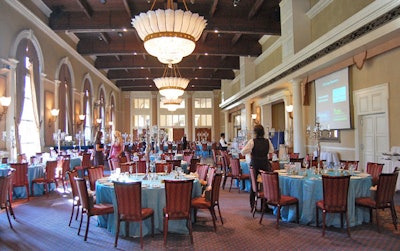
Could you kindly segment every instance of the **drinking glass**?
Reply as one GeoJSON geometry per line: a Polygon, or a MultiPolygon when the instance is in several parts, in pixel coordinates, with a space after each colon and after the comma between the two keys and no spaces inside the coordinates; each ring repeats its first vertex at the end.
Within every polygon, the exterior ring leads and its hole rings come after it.
{"type": "Polygon", "coordinates": [[[164,170],[165,174],[168,174],[168,165],[164,165],[164,170]]]}

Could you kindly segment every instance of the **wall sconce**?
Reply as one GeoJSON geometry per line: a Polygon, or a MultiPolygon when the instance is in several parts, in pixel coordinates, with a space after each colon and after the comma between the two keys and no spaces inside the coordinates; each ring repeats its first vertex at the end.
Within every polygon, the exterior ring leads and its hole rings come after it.
{"type": "Polygon", "coordinates": [[[86,116],[82,114],[79,115],[79,120],[77,124],[79,126],[83,124],[83,120],[84,121],[86,116]]]}
{"type": "Polygon", "coordinates": [[[3,111],[4,112],[0,113],[0,120],[1,120],[3,116],[7,114],[7,111],[9,106],[11,102],[11,97],[7,97],[3,96],[1,97],[0,98],[0,103],[2,107],[3,105],[3,111]]]}
{"type": "Polygon", "coordinates": [[[289,116],[292,120],[293,118],[293,105],[287,105],[286,108],[286,112],[290,113],[289,114],[289,116]]]}
{"type": "Polygon", "coordinates": [[[49,119],[49,121],[48,126],[51,127],[56,120],[59,114],[59,109],[53,109],[50,111],[52,118],[49,119]]]}
{"type": "Polygon", "coordinates": [[[268,132],[268,136],[271,138],[273,138],[275,135],[275,128],[270,128],[272,129],[267,128],[268,132]]]}
{"type": "Polygon", "coordinates": [[[254,123],[255,124],[259,124],[259,121],[257,119],[257,115],[258,114],[255,113],[251,114],[251,117],[254,123]]]}
{"type": "Polygon", "coordinates": [[[102,119],[101,118],[97,118],[96,121],[96,127],[101,128],[102,119]]]}
{"type": "Polygon", "coordinates": [[[108,124],[108,128],[106,129],[111,130],[112,130],[113,125],[113,121],[109,121],[108,124]]]}

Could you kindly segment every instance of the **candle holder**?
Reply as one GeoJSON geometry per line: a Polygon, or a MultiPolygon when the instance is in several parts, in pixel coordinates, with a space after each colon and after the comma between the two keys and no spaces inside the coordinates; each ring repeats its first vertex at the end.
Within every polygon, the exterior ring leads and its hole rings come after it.
{"type": "Polygon", "coordinates": [[[322,130],[320,126],[320,124],[317,120],[314,127],[308,126],[307,127],[306,132],[308,137],[316,142],[317,154],[317,168],[319,174],[320,172],[320,159],[321,149],[320,142],[322,134],[322,130]]]}

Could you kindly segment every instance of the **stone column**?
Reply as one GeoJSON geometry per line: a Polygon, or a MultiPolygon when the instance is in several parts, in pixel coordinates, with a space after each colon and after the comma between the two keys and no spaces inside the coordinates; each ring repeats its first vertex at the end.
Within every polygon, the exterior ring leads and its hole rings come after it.
{"type": "Polygon", "coordinates": [[[300,80],[292,80],[293,92],[293,147],[294,147],[293,151],[296,152],[300,153],[300,157],[305,157],[306,152],[305,141],[305,134],[303,126],[302,118],[303,118],[302,112],[301,93],[301,84],[300,80]]]}

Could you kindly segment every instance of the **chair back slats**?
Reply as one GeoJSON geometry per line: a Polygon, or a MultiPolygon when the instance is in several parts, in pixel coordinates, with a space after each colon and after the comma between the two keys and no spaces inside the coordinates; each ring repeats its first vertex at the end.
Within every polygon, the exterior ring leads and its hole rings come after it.
{"type": "Polygon", "coordinates": [[[11,176],[3,176],[1,177],[0,178],[0,208],[3,208],[7,207],[8,201],[7,203],[9,191],[10,177],[11,176]]]}
{"type": "Polygon", "coordinates": [[[189,218],[190,216],[191,200],[193,184],[193,180],[165,180],[165,186],[166,202],[165,211],[169,219],[182,219],[189,218]]]}
{"type": "Polygon", "coordinates": [[[280,165],[279,161],[270,161],[271,165],[271,169],[272,171],[279,170],[280,170],[280,165]]]}
{"type": "Polygon", "coordinates": [[[54,180],[55,178],[56,170],[58,161],[56,160],[54,160],[50,161],[50,160],[46,162],[46,165],[45,170],[46,168],[45,178],[48,180],[54,180]]]}
{"type": "Polygon", "coordinates": [[[176,160],[170,159],[171,160],[166,160],[166,163],[169,163],[173,165],[173,167],[177,167],[175,166],[181,167],[181,161],[180,160],[176,160]]]}
{"type": "Polygon", "coordinates": [[[118,213],[122,219],[127,215],[134,220],[141,220],[142,216],[141,193],[142,189],[141,186],[141,182],[131,182],[127,183],[119,182],[114,182],[114,188],[118,206],[118,213]]]}
{"type": "Polygon", "coordinates": [[[198,173],[198,179],[201,180],[205,180],[203,181],[207,180],[207,174],[209,167],[207,164],[198,164],[196,170],[197,175],[198,173]]]}
{"type": "Polygon", "coordinates": [[[163,172],[165,171],[164,168],[166,165],[168,168],[168,173],[170,173],[173,169],[174,167],[172,163],[168,163],[169,162],[165,163],[156,163],[156,172],[163,172]]]}
{"type": "Polygon", "coordinates": [[[71,171],[68,171],[67,174],[69,180],[71,185],[72,194],[73,198],[79,197],[79,195],[77,185],[75,178],[79,177],[78,176],[78,172],[75,170],[71,171]]]}
{"type": "Polygon", "coordinates": [[[28,163],[10,163],[10,167],[14,169],[15,169],[15,173],[14,173],[12,181],[12,185],[15,187],[24,186],[28,184],[28,163]]]}
{"type": "Polygon", "coordinates": [[[213,184],[214,175],[216,170],[216,168],[214,167],[209,167],[208,170],[206,177],[207,175],[207,185],[209,185],[209,186],[213,184]]]}
{"type": "Polygon", "coordinates": [[[240,160],[235,158],[230,158],[231,170],[232,176],[236,177],[240,176],[240,160]]]}
{"type": "Polygon", "coordinates": [[[104,173],[102,165],[97,167],[93,167],[88,169],[88,173],[90,186],[90,190],[95,191],[96,184],[95,184],[97,180],[104,177],[104,173]]]}
{"type": "Polygon", "coordinates": [[[385,164],[369,162],[367,164],[367,173],[371,175],[372,179],[372,185],[377,185],[379,180],[379,176],[382,172],[383,166],[385,164]]]}
{"type": "Polygon", "coordinates": [[[222,174],[220,173],[214,173],[212,177],[213,177],[212,186],[211,201],[212,205],[219,203],[219,196],[221,184],[222,178],[222,174]]]}
{"type": "Polygon", "coordinates": [[[91,167],[92,166],[91,163],[91,154],[89,153],[83,153],[82,158],[82,163],[81,165],[83,169],[86,169],[91,167]]]}
{"type": "Polygon", "coordinates": [[[197,168],[197,164],[200,163],[200,159],[198,158],[192,158],[190,164],[190,170],[189,168],[190,172],[194,173],[195,171],[196,173],[197,168]]]}
{"type": "Polygon", "coordinates": [[[279,183],[278,173],[271,172],[267,173],[266,172],[262,172],[261,174],[263,187],[264,197],[266,198],[268,203],[279,204],[280,200],[280,196],[279,183]]]}
{"type": "Polygon", "coordinates": [[[83,178],[75,178],[76,183],[78,192],[79,198],[82,208],[88,212],[90,211],[91,207],[89,200],[89,196],[86,184],[86,180],[83,178]]]}
{"type": "Polygon", "coordinates": [[[66,173],[66,172],[70,170],[70,157],[63,157],[62,164],[62,176],[64,177],[66,173]]]}
{"type": "MultiPolygon", "coordinates": [[[[146,161],[144,160],[140,160],[136,162],[137,166],[137,172],[140,173],[146,173],[146,161]]],[[[135,172],[136,172],[136,170],[132,171],[135,172]]]]}
{"type": "Polygon", "coordinates": [[[393,172],[395,173],[384,173],[380,174],[376,194],[376,207],[378,208],[382,208],[387,207],[388,204],[393,202],[393,199],[395,194],[396,184],[398,176],[398,172],[393,172]]]}
{"type": "Polygon", "coordinates": [[[194,156],[191,154],[188,155],[184,154],[183,159],[183,160],[187,162],[187,164],[189,164],[190,165],[192,157],[194,156]]]}
{"type": "Polygon", "coordinates": [[[333,176],[323,175],[322,179],[323,183],[323,194],[324,208],[329,212],[345,212],[347,209],[348,195],[348,191],[350,179],[350,176],[333,176]]]}
{"type": "Polygon", "coordinates": [[[256,193],[258,192],[258,189],[256,177],[255,169],[251,167],[250,170],[250,171],[251,187],[253,192],[256,193]]]}

